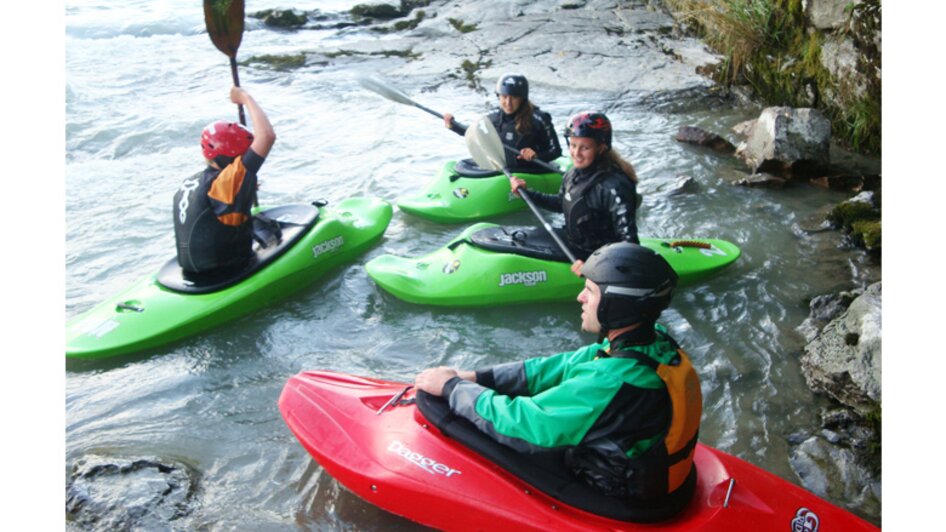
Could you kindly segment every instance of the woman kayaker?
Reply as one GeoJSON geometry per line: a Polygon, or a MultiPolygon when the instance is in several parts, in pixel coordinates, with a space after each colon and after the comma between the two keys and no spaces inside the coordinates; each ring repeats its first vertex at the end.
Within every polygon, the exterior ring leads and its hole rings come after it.
{"type": "MultiPolygon", "coordinates": [[[[529,88],[527,79],[519,74],[505,74],[497,82],[495,90],[499,103],[499,108],[492,111],[488,116],[498,132],[503,143],[520,151],[514,158],[507,152],[507,165],[511,171],[523,171],[534,172],[545,171],[542,167],[530,162],[536,159],[547,162],[553,161],[562,155],[550,114],[542,111],[529,100],[529,88]]],[[[444,113],[444,122],[446,127],[461,135],[465,134],[465,129],[457,124],[450,113],[444,113]]]]}
{"type": "Polygon", "coordinates": [[[425,370],[415,378],[415,388],[447,399],[451,411],[471,422],[495,440],[525,454],[564,449],[564,465],[575,479],[600,493],[621,499],[633,507],[662,508],[671,513],[683,508],[694,490],[696,472],[692,462],[703,407],[699,380],[686,354],[656,320],[670,302],[678,277],[664,259],[650,249],[623,241],[605,246],[591,255],[582,270],[586,286],[577,298],[582,304],[582,330],[600,335],[605,339],[573,351],[469,371],[442,367],[425,370]]]}
{"type": "Polygon", "coordinates": [[[257,173],[277,138],[266,114],[250,94],[243,89],[235,86],[230,89],[230,98],[233,103],[244,105],[248,111],[253,127],[252,133],[240,124],[224,121],[213,122],[203,129],[200,143],[207,165],[205,169],[184,181],[174,196],[174,221],[178,263],[187,273],[202,273],[240,264],[252,256],[253,222],[251,211],[256,197],[257,173]]]}
{"type": "MultiPolygon", "coordinates": [[[[565,213],[564,235],[567,243],[578,259],[571,268],[577,275],[585,259],[596,249],[608,243],[623,241],[639,244],[636,221],[636,210],[639,198],[636,191],[637,176],[633,166],[612,149],[612,128],[610,120],[603,113],[586,111],[573,115],[568,121],[564,135],[573,166],[564,176],[560,191],[554,195],[530,190],[529,195],[537,205],[551,211],[565,213]]],[[[511,180],[512,192],[518,195],[519,188],[526,188],[526,181],[514,176],[511,180]]]]}

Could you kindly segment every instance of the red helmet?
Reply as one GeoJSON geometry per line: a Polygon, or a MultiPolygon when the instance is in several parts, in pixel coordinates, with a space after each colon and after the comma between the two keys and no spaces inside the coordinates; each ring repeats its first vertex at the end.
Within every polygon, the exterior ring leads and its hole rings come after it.
{"type": "Polygon", "coordinates": [[[240,124],[220,120],[207,125],[202,132],[200,144],[205,158],[213,160],[220,155],[233,158],[241,155],[247,151],[253,141],[254,137],[250,131],[240,124]]]}
{"type": "Polygon", "coordinates": [[[612,127],[608,118],[603,113],[588,111],[575,114],[568,121],[564,134],[567,145],[569,141],[569,137],[586,137],[591,138],[600,143],[604,143],[611,149],[612,133],[612,127]]]}

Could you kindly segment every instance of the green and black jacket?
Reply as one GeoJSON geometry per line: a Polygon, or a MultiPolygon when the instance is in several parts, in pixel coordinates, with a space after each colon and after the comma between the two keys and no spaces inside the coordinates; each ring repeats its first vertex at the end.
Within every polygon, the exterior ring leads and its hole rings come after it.
{"type": "Polygon", "coordinates": [[[698,380],[683,352],[662,326],[656,325],[653,331],[634,331],[615,339],[614,347],[606,340],[574,351],[481,369],[476,372],[476,383],[453,377],[443,388],[451,409],[497,440],[521,452],[530,453],[566,447],[566,459],[577,477],[606,493],[622,496],[649,497],[668,493],[678,486],[676,478],[668,478],[668,469],[684,455],[685,473],[689,473],[701,410],[701,400],[698,380]],[[677,411],[689,421],[682,430],[684,419],[679,419],[674,431],[674,401],[658,369],[681,367],[681,355],[685,361],[681,370],[687,372],[690,398],[678,400],[677,411]],[[665,441],[671,431],[677,441],[684,432],[686,442],[672,445],[680,449],[666,449],[665,441]]]}

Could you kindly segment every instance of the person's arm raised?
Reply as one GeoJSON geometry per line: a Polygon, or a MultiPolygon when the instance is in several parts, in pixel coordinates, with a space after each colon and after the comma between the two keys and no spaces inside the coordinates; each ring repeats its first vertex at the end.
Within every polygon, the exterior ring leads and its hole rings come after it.
{"type": "Polygon", "coordinates": [[[257,154],[265,158],[268,154],[276,140],[276,135],[272,126],[266,114],[251,95],[242,88],[233,86],[230,94],[232,103],[241,104],[248,110],[252,124],[254,139],[250,147],[257,154]]]}

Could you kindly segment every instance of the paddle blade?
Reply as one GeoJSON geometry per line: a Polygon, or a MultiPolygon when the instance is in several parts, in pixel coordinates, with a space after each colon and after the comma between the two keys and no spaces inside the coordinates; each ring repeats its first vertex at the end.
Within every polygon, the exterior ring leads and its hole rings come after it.
{"type": "Polygon", "coordinates": [[[486,116],[482,116],[466,129],[465,138],[468,149],[479,167],[490,170],[502,170],[505,166],[504,147],[497,131],[492,123],[486,116]]]}
{"type": "Polygon", "coordinates": [[[402,104],[413,105],[417,104],[403,92],[393,86],[381,77],[377,75],[363,75],[358,77],[358,82],[365,88],[380,95],[385,98],[402,104]]]}
{"type": "Polygon", "coordinates": [[[235,58],[242,39],[244,27],[244,0],[204,0],[204,11],[207,30],[213,44],[222,52],[231,58],[235,58]]]}

